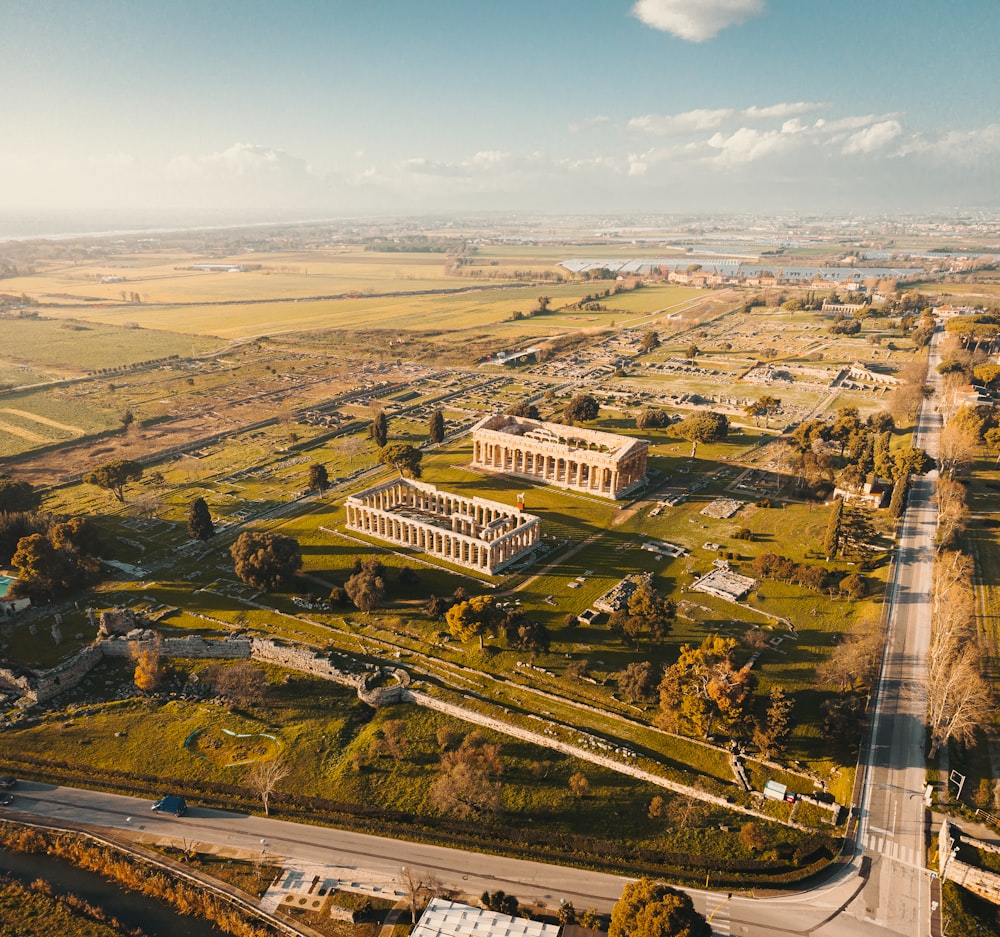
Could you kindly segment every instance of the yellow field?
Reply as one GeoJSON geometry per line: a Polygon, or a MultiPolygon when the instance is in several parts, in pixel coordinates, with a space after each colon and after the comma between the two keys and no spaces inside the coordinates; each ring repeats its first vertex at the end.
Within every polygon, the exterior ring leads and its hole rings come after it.
{"type": "MultiPolygon", "coordinates": [[[[538,336],[589,327],[604,328],[627,306],[643,311],[668,308],[706,293],[688,288],[663,286],[643,289],[641,296],[629,294],[607,299],[608,313],[577,312],[555,313],[517,321],[510,320],[515,311],[529,312],[536,307],[539,294],[550,295],[553,306],[579,301],[592,287],[589,283],[558,286],[485,289],[453,294],[386,296],[333,300],[212,304],[185,306],[109,306],[72,309],[73,316],[108,325],[135,323],[147,329],[167,329],[175,332],[217,336],[229,339],[328,329],[462,330],[487,328],[502,335],[538,336]]],[[[48,309],[46,314],[59,315],[58,309],[48,309]]]]}

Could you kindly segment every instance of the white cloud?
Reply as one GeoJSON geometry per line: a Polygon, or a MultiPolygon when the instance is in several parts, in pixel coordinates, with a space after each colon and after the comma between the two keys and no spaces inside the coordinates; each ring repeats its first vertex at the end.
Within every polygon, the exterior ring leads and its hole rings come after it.
{"type": "Polygon", "coordinates": [[[225,150],[196,157],[185,155],[174,157],[168,164],[167,173],[177,179],[213,177],[220,179],[231,179],[262,174],[303,174],[308,172],[304,161],[291,156],[286,152],[269,147],[252,144],[235,143],[225,150]]]}
{"type": "Polygon", "coordinates": [[[826,108],[827,104],[812,102],[785,102],[763,107],[751,106],[741,112],[742,116],[749,120],[757,120],[780,119],[797,116],[826,108]]]}
{"type": "Polygon", "coordinates": [[[902,125],[896,120],[883,120],[851,135],[844,146],[843,151],[845,155],[867,154],[883,149],[902,134],[902,125]]]}
{"type": "Polygon", "coordinates": [[[631,12],[643,23],[655,29],[670,33],[684,40],[699,43],[710,39],[729,26],[738,25],[750,18],[762,14],[764,10],[764,0],[637,0],[631,12]]]}
{"type": "Polygon", "coordinates": [[[610,119],[607,115],[595,115],[578,122],[568,125],[568,130],[572,133],[578,133],[591,127],[599,126],[608,123],[610,119]]]}
{"type": "Polygon", "coordinates": [[[731,167],[754,162],[786,153],[807,144],[808,129],[799,121],[794,119],[785,122],[779,130],[768,130],[764,131],[754,128],[742,127],[727,137],[719,131],[707,141],[708,146],[718,151],[715,162],[723,166],[731,167]]]}
{"type": "Polygon", "coordinates": [[[914,135],[900,150],[900,154],[905,156],[918,155],[934,162],[976,167],[981,165],[992,170],[995,163],[1000,157],[1000,125],[993,124],[969,131],[951,131],[936,139],[928,139],[922,135],[914,135]]]}
{"type": "Polygon", "coordinates": [[[738,112],[732,109],[697,109],[673,115],[645,115],[629,119],[628,128],[658,135],[667,135],[684,134],[717,128],[738,112]]]}
{"type": "Polygon", "coordinates": [[[763,107],[753,106],[742,109],[728,108],[706,109],[696,109],[672,115],[658,115],[650,114],[631,118],[626,126],[630,129],[662,136],[688,134],[719,128],[725,124],[730,124],[738,121],[761,122],[784,119],[821,110],[828,105],[811,102],[784,102],[763,107]]]}

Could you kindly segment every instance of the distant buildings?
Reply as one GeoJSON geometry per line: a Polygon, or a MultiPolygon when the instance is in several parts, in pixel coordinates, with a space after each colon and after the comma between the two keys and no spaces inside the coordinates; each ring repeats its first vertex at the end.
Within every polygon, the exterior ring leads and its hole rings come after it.
{"type": "Polygon", "coordinates": [[[630,437],[506,415],[493,415],[481,420],[473,429],[473,467],[533,480],[540,483],[614,499],[622,499],[645,483],[648,443],[630,437]]]}

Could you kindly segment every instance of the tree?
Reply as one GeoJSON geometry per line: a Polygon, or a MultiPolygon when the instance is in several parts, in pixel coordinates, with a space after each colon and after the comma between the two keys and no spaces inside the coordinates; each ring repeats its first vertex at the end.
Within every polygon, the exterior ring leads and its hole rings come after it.
{"type": "Polygon", "coordinates": [[[298,541],[291,537],[263,532],[247,531],[240,535],[230,548],[236,576],[243,582],[256,588],[266,590],[275,590],[291,582],[295,574],[302,567],[302,556],[298,541]]]}
{"type": "Polygon", "coordinates": [[[694,413],[678,423],[676,429],[677,435],[692,443],[691,458],[695,457],[699,443],[713,443],[726,438],[729,430],[729,423],[726,415],[711,411],[694,413]]]}
{"type": "Polygon", "coordinates": [[[383,447],[387,444],[388,438],[388,421],[384,411],[379,410],[374,417],[369,428],[369,434],[379,448],[383,447]]]}
{"type": "Polygon", "coordinates": [[[921,475],[933,468],[935,464],[933,459],[921,448],[910,446],[893,450],[891,454],[893,471],[891,477],[895,479],[904,475],[921,475]]]}
{"type": "Polygon", "coordinates": [[[633,704],[652,701],[656,697],[660,676],[660,670],[648,661],[631,663],[618,676],[617,680],[619,691],[627,701],[633,704]]]}
{"type": "Polygon", "coordinates": [[[164,669],[162,661],[160,638],[158,634],[154,640],[145,642],[133,641],[129,642],[129,654],[135,665],[133,680],[137,688],[144,693],[151,692],[158,688],[164,678],[164,669]]]}
{"type": "Polygon", "coordinates": [[[345,592],[355,606],[362,612],[369,612],[380,605],[386,596],[386,589],[384,577],[370,569],[362,569],[348,578],[345,584],[345,592]]]}
{"type": "Polygon", "coordinates": [[[968,747],[974,742],[978,731],[993,720],[995,705],[988,682],[984,679],[978,641],[974,585],[974,564],[966,554],[952,552],[942,554],[936,559],[932,603],[932,636],[929,657],[928,694],[928,726],[930,734],[930,755],[934,756],[940,748],[952,741],[968,747]]]}
{"type": "Polygon", "coordinates": [[[589,779],[581,772],[576,772],[569,777],[568,782],[571,792],[578,798],[584,797],[589,794],[590,788],[589,779]]]}
{"type": "Polygon", "coordinates": [[[641,351],[648,352],[660,346],[660,340],[657,331],[651,331],[644,333],[640,343],[641,351]]]}
{"type": "Polygon", "coordinates": [[[308,485],[308,490],[314,491],[325,492],[329,485],[329,476],[327,468],[322,463],[314,463],[309,466],[308,485]]]}
{"type": "Polygon", "coordinates": [[[636,427],[643,430],[653,428],[662,428],[670,425],[673,419],[663,410],[647,408],[642,411],[636,421],[636,427]]]}
{"type": "Polygon", "coordinates": [[[422,451],[406,443],[392,443],[381,448],[378,453],[378,461],[398,470],[401,477],[420,478],[422,474],[422,451]]]}
{"type": "Polygon", "coordinates": [[[215,533],[215,528],[205,498],[198,497],[192,503],[188,512],[187,527],[189,535],[193,540],[208,541],[215,533]]]}
{"type": "Polygon", "coordinates": [[[443,442],[445,437],[445,424],[443,411],[438,408],[431,416],[429,422],[429,439],[431,443],[436,444],[443,442]]]}
{"type": "Polygon", "coordinates": [[[613,908],[607,937],[711,937],[712,929],[703,916],[695,910],[692,900],[688,895],[665,884],[645,877],[625,884],[622,896],[613,908]]]}
{"type": "Polygon", "coordinates": [[[509,646],[514,649],[527,651],[534,655],[548,652],[551,640],[549,630],[544,624],[528,619],[523,611],[517,609],[507,613],[503,626],[505,638],[509,646]]]}
{"type": "Polygon", "coordinates": [[[133,460],[117,459],[98,467],[92,471],[83,475],[83,482],[111,491],[119,502],[125,503],[124,491],[125,485],[131,481],[137,481],[142,477],[143,469],[141,465],[133,460]]]}
{"type": "Polygon", "coordinates": [[[523,400],[511,405],[506,411],[507,415],[535,420],[540,420],[540,413],[536,405],[526,400],[523,400]]]}
{"type": "Polygon", "coordinates": [[[265,697],[268,687],[267,676],[262,668],[248,661],[238,661],[226,665],[218,664],[209,669],[208,678],[217,694],[227,698],[238,708],[245,709],[252,705],[259,704],[265,697]]]}
{"type": "Polygon", "coordinates": [[[503,771],[499,745],[488,743],[480,732],[474,731],[465,738],[457,749],[442,752],[438,774],[430,786],[429,797],[431,804],[441,811],[465,819],[486,813],[498,812],[502,804],[502,787],[500,779],[503,771]]]}
{"type": "Polygon", "coordinates": [[[728,726],[733,727],[743,718],[750,700],[754,682],[750,665],[737,669],[733,661],[733,653],[737,645],[736,639],[710,634],[698,648],[683,644],[678,660],[665,670],[660,685],[660,724],[670,731],[680,731],[696,735],[709,735],[714,719],[719,718],[728,726]]]}
{"type": "Polygon", "coordinates": [[[843,512],[843,501],[840,497],[832,502],[827,528],[824,539],[824,552],[828,561],[837,555],[840,543],[843,512]]]}
{"type": "Polygon", "coordinates": [[[599,413],[599,405],[596,399],[590,394],[576,394],[565,406],[563,412],[564,419],[569,423],[586,422],[596,419],[599,413]]]}
{"type": "Polygon", "coordinates": [[[781,405],[781,400],[771,395],[762,395],[755,404],[765,416],[765,428],[769,428],[769,420],[771,415],[779,409],[781,405]]]}
{"type": "Polygon", "coordinates": [[[270,759],[256,761],[248,770],[245,779],[246,786],[261,798],[265,812],[265,816],[269,816],[269,801],[276,787],[290,772],[291,768],[280,756],[270,759]]]}
{"type": "Polygon", "coordinates": [[[36,595],[52,595],[59,590],[69,585],[71,569],[67,557],[64,552],[55,548],[48,537],[40,532],[21,537],[11,558],[11,566],[17,571],[19,582],[15,584],[20,592],[36,595]]]}
{"type": "Polygon", "coordinates": [[[689,359],[695,359],[701,352],[701,350],[697,344],[691,343],[685,350],[685,357],[689,359]]]}
{"type": "Polygon", "coordinates": [[[41,496],[30,483],[12,478],[8,475],[0,473],[0,513],[29,512],[36,510],[41,504],[41,496]]]}
{"type": "Polygon", "coordinates": [[[766,758],[771,758],[777,753],[783,751],[791,732],[790,717],[794,702],[788,698],[783,687],[774,684],[769,692],[769,705],[765,719],[755,726],[752,738],[753,743],[766,758]]]}
{"type": "Polygon", "coordinates": [[[451,635],[462,641],[466,641],[478,635],[482,648],[484,632],[494,629],[500,622],[500,611],[491,596],[479,595],[457,603],[448,610],[445,617],[448,629],[451,635]]]}

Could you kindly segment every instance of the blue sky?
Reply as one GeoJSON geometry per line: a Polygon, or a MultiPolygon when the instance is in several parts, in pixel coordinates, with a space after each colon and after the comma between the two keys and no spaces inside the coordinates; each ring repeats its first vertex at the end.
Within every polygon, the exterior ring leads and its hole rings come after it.
{"type": "Polygon", "coordinates": [[[1000,3],[995,0],[403,0],[4,0],[0,7],[3,34],[0,169],[0,207],[22,212],[65,210],[164,211],[259,220],[392,213],[511,210],[540,213],[693,212],[925,212],[1000,206],[1000,3]]]}

